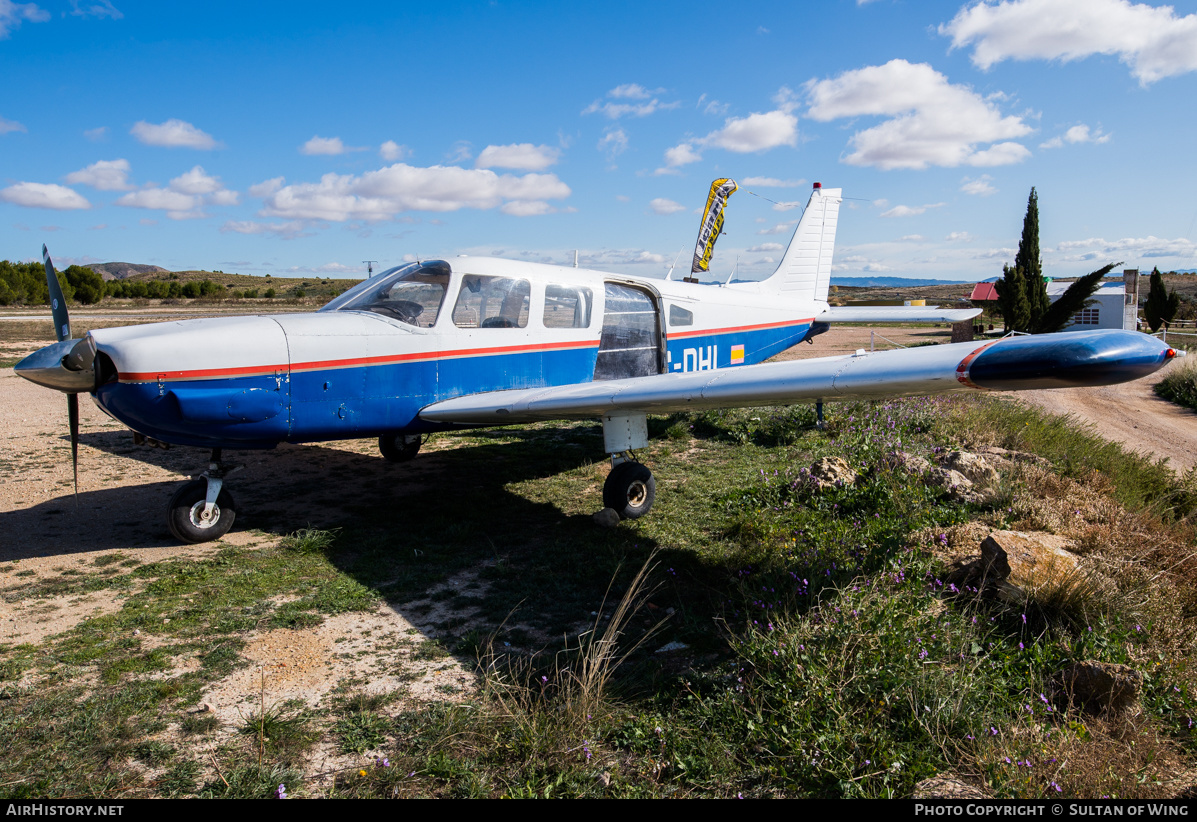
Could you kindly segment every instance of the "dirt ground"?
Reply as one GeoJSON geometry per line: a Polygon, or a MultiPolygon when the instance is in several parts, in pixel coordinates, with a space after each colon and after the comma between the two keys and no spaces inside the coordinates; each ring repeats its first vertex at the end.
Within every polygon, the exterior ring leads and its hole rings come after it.
{"type": "MultiPolygon", "coordinates": [[[[0,419],[5,420],[0,455],[0,586],[13,585],[18,572],[54,575],[71,568],[90,571],[97,556],[119,550],[145,562],[174,557],[204,557],[216,550],[213,545],[179,546],[169,534],[164,517],[166,503],[181,481],[205,468],[207,453],[195,448],[158,449],[134,445],[129,431],[82,397],[78,500],[74,499],[64,396],[22,380],[8,367],[0,370],[0,419]]],[[[438,468],[434,450],[404,466],[401,477],[379,457],[373,439],[298,446],[283,445],[270,452],[243,452],[234,457],[244,468],[229,481],[243,512],[223,544],[252,548],[273,544],[278,535],[306,526],[328,527],[345,518],[344,503],[378,496],[381,504],[392,497],[397,482],[417,482],[438,468]]],[[[314,704],[344,677],[356,677],[385,690],[390,680],[363,643],[362,636],[391,637],[400,658],[412,657],[406,649],[435,637],[430,626],[445,617],[434,607],[423,619],[411,619],[386,605],[373,612],[328,620],[320,628],[267,632],[247,638],[249,655],[259,654],[264,666],[245,671],[216,686],[204,699],[225,721],[234,722],[247,701],[258,697],[264,675],[273,699],[302,698],[314,704]],[[265,664],[281,658],[289,661],[283,666],[265,664]]],[[[1167,459],[1179,470],[1197,465],[1197,415],[1159,399],[1150,391],[1159,376],[1105,389],[1026,392],[1018,397],[1054,413],[1070,413],[1093,425],[1103,435],[1167,459]]],[[[36,642],[66,630],[89,616],[120,608],[120,601],[103,594],[0,604],[0,643],[36,642]]],[[[851,353],[856,350],[945,339],[945,328],[881,329],[839,327],[783,355],[787,359],[851,353]]],[[[450,657],[433,665],[409,660],[418,669],[412,693],[444,698],[445,692],[469,692],[473,675],[450,657]]],[[[464,587],[470,580],[453,580],[447,585],[464,587]]]]}

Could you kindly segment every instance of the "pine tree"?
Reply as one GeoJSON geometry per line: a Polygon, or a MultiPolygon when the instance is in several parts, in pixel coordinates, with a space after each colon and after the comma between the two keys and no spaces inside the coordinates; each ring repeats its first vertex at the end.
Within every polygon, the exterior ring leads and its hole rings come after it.
{"type": "Polygon", "coordinates": [[[1150,284],[1148,296],[1144,306],[1144,316],[1153,333],[1159,329],[1164,323],[1170,323],[1175,316],[1179,308],[1180,299],[1174,290],[1169,294],[1166,289],[1160,272],[1156,266],[1150,277],[1150,284]]]}
{"type": "Polygon", "coordinates": [[[1038,326],[1041,319],[1049,309],[1051,303],[1043,276],[1039,242],[1039,222],[1037,192],[1034,186],[1030,192],[1022,233],[1014,266],[1022,272],[1029,313],[1028,324],[1024,327],[1016,330],[1029,330],[1038,326]]]}

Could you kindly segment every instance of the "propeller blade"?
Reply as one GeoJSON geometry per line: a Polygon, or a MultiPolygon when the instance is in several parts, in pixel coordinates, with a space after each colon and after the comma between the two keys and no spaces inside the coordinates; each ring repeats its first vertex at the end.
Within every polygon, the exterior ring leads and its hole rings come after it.
{"type": "Polygon", "coordinates": [[[74,481],[74,490],[76,502],[78,501],[78,453],[79,431],[79,411],[78,394],[68,394],[68,414],[74,481]]]}
{"type": "Polygon", "coordinates": [[[65,299],[50,257],[46,245],[43,245],[43,258],[46,274],[53,319],[55,327],[56,339],[60,342],[71,337],[69,316],[65,299]]]}

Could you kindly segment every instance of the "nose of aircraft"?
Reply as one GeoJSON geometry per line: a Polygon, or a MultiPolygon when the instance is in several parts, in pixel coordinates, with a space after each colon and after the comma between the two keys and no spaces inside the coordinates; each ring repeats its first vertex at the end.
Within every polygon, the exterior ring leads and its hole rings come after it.
{"type": "Polygon", "coordinates": [[[68,339],[45,347],[29,355],[14,366],[15,373],[37,384],[67,393],[87,393],[95,391],[95,369],[96,343],[89,333],[81,339],[68,339]]]}

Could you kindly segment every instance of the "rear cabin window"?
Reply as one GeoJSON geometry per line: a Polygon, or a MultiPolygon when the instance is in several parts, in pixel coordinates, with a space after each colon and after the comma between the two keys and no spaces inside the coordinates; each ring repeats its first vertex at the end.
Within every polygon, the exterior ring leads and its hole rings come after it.
{"type": "Polygon", "coordinates": [[[453,311],[453,323],[460,328],[523,328],[527,326],[530,300],[530,288],[527,280],[477,275],[464,275],[461,289],[453,311]]]}
{"type": "Polygon", "coordinates": [[[546,288],[543,321],[544,326],[551,329],[570,328],[589,328],[591,319],[592,295],[588,288],[549,284],[546,288]]]}
{"type": "Polygon", "coordinates": [[[694,321],[692,312],[676,305],[670,305],[668,317],[669,327],[692,326],[694,321]]]}

